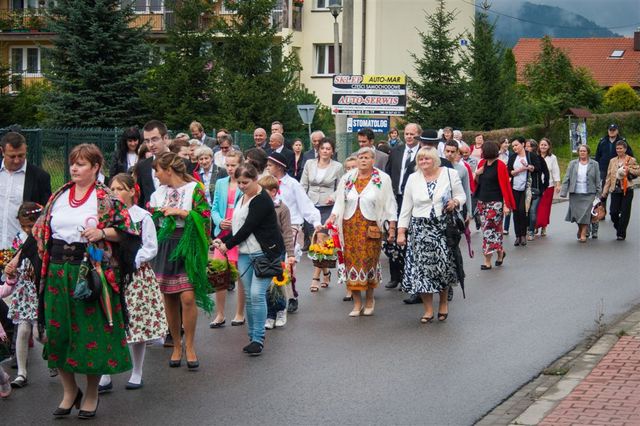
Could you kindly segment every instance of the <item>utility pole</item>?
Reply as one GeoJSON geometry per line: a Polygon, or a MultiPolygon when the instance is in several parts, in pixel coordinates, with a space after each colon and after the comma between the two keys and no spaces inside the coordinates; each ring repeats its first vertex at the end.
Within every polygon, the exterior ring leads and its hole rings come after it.
{"type": "MultiPolygon", "coordinates": [[[[342,74],[353,74],[353,29],[354,7],[354,0],[343,0],[342,23],[342,42],[341,67],[339,71],[342,74]]],[[[339,160],[343,161],[346,157],[348,150],[347,144],[350,143],[350,139],[346,133],[347,127],[347,114],[338,114],[335,121],[336,127],[336,142],[338,149],[339,160]]]]}

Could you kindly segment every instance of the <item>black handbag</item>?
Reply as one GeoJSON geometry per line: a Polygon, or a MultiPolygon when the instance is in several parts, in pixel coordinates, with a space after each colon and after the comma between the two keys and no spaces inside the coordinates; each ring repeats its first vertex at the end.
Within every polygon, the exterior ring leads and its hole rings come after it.
{"type": "Polygon", "coordinates": [[[270,259],[265,256],[260,256],[252,260],[253,270],[254,268],[254,274],[259,278],[271,278],[283,275],[283,271],[280,259],[270,259]]]}

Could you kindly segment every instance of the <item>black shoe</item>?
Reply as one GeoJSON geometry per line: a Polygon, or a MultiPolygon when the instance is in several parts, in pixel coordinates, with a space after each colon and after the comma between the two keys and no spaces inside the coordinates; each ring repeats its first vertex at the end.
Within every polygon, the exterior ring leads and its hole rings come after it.
{"type": "Polygon", "coordinates": [[[107,383],[109,384],[103,385],[99,385],[98,388],[98,394],[101,394],[106,393],[112,390],[113,388],[113,383],[111,382],[107,383]]]}
{"type": "Polygon", "coordinates": [[[226,319],[222,319],[224,320],[220,322],[216,322],[214,321],[209,324],[209,327],[213,329],[216,328],[220,328],[224,327],[226,323],[226,319]]]}
{"type": "Polygon", "coordinates": [[[593,232],[591,236],[592,239],[598,239],[598,234],[595,232],[593,232]]]}
{"type": "Polygon", "coordinates": [[[245,324],[245,320],[240,321],[232,320],[231,323],[232,326],[241,326],[245,324]]]}
{"type": "Polygon", "coordinates": [[[81,402],[83,395],[82,390],[78,389],[76,397],[71,407],[65,409],[60,407],[57,408],[53,413],[53,415],[58,417],[65,416],[66,416],[70,414],[73,407],[74,407],[79,410],[81,403],[81,402]]]}
{"type": "Polygon", "coordinates": [[[197,360],[195,361],[187,361],[187,367],[189,371],[194,371],[198,369],[199,367],[199,361],[197,360]]]}
{"type": "Polygon", "coordinates": [[[488,265],[490,266],[487,266],[483,264],[481,266],[481,270],[491,270],[492,268],[492,266],[488,265]]]}
{"type": "Polygon", "coordinates": [[[165,347],[173,347],[174,345],[173,339],[170,333],[168,333],[165,338],[163,345],[165,347]]]}
{"type": "Polygon", "coordinates": [[[503,263],[506,257],[506,251],[503,250],[503,253],[502,260],[496,260],[495,262],[495,266],[501,266],[503,263]]]}
{"type": "Polygon", "coordinates": [[[99,404],[99,398],[96,404],[96,408],[92,411],[82,410],[79,411],[78,416],[79,419],[89,419],[95,417],[99,404]]]}
{"type": "Polygon", "coordinates": [[[177,360],[170,360],[169,363],[169,367],[172,368],[177,368],[181,366],[181,360],[182,360],[181,358],[177,360]]]}
{"type": "Polygon", "coordinates": [[[402,301],[406,304],[417,304],[422,303],[421,297],[417,294],[412,294],[414,295],[411,295],[407,298],[402,301]]]}
{"type": "Polygon", "coordinates": [[[244,347],[242,348],[244,349],[242,349],[244,353],[247,353],[249,348],[251,345],[251,343],[250,343],[244,347]]]}
{"type": "Polygon", "coordinates": [[[514,244],[514,246],[520,246],[520,237],[516,237],[514,244]]]}
{"type": "Polygon", "coordinates": [[[263,347],[262,343],[256,342],[252,342],[247,346],[246,350],[246,354],[247,353],[251,356],[258,356],[262,353],[263,347]]]}
{"type": "Polygon", "coordinates": [[[527,238],[525,237],[521,237],[520,240],[520,245],[522,246],[526,246],[527,244],[527,238]]]}
{"type": "Polygon", "coordinates": [[[446,321],[446,320],[448,317],[448,313],[439,313],[438,316],[438,321],[441,322],[446,321]]]}
{"type": "Polygon", "coordinates": [[[295,313],[298,309],[298,301],[299,300],[291,298],[293,299],[289,299],[287,308],[287,312],[290,313],[295,313]]]}
{"type": "Polygon", "coordinates": [[[448,289],[447,299],[448,301],[452,301],[454,295],[453,288],[454,287],[449,286],[448,289]]]}
{"type": "Polygon", "coordinates": [[[349,301],[353,301],[353,297],[351,296],[344,296],[342,300],[346,302],[349,301]]]}
{"type": "Polygon", "coordinates": [[[619,241],[623,241],[627,238],[626,237],[622,236],[617,236],[616,240],[617,239],[619,241]]]}
{"type": "Polygon", "coordinates": [[[130,390],[135,390],[139,389],[143,387],[143,381],[141,380],[142,381],[138,384],[130,382],[127,382],[125,389],[130,390]]]}
{"type": "Polygon", "coordinates": [[[396,288],[399,284],[398,281],[392,280],[390,280],[385,286],[386,289],[392,289],[396,288]]]}

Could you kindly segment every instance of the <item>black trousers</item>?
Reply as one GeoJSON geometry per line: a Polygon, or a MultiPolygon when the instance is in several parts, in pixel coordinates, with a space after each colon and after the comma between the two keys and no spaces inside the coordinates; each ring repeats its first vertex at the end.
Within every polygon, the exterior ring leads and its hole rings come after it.
{"type": "MultiPolygon", "coordinates": [[[[401,283],[403,277],[404,269],[404,260],[396,261],[389,259],[390,269],[390,277],[391,281],[395,281],[396,282],[401,283]]],[[[403,200],[403,196],[397,193],[396,198],[398,212],[398,216],[399,216],[403,200]]]]}
{"type": "Polygon", "coordinates": [[[610,215],[618,236],[621,237],[626,238],[626,230],[629,223],[633,198],[633,190],[629,187],[625,196],[623,193],[611,193],[610,210],[610,215]]]}
{"type": "Polygon", "coordinates": [[[515,201],[515,208],[512,214],[514,222],[514,231],[516,237],[526,237],[527,232],[528,220],[528,216],[526,212],[525,199],[526,201],[526,191],[518,191],[514,189],[513,194],[515,201]]]}

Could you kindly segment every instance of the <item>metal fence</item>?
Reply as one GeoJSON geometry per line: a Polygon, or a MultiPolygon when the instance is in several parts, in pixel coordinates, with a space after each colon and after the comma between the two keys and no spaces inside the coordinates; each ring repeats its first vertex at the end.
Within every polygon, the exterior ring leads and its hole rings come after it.
{"type": "MultiPolygon", "coordinates": [[[[70,179],[68,163],[68,156],[73,147],[82,143],[93,143],[101,149],[105,158],[105,163],[103,171],[106,174],[114,156],[118,141],[123,130],[118,128],[110,129],[75,128],[35,128],[33,129],[15,129],[25,136],[28,148],[27,153],[27,160],[45,169],[51,176],[52,189],[57,189],[70,179]]],[[[354,134],[345,134],[339,136],[336,151],[337,156],[341,161],[357,149],[357,142],[354,134]]],[[[235,144],[245,151],[254,146],[253,133],[234,131],[232,135],[235,144]]],[[[296,139],[302,140],[305,150],[309,149],[310,145],[308,132],[290,132],[285,135],[287,142],[291,143],[296,139]]],[[[0,128],[0,138],[6,133],[14,129],[6,128],[0,128]]],[[[207,134],[215,135],[217,130],[213,130],[207,134]]],[[[170,135],[176,135],[176,131],[170,131],[170,135]]],[[[330,138],[335,135],[326,135],[330,138]]]]}

